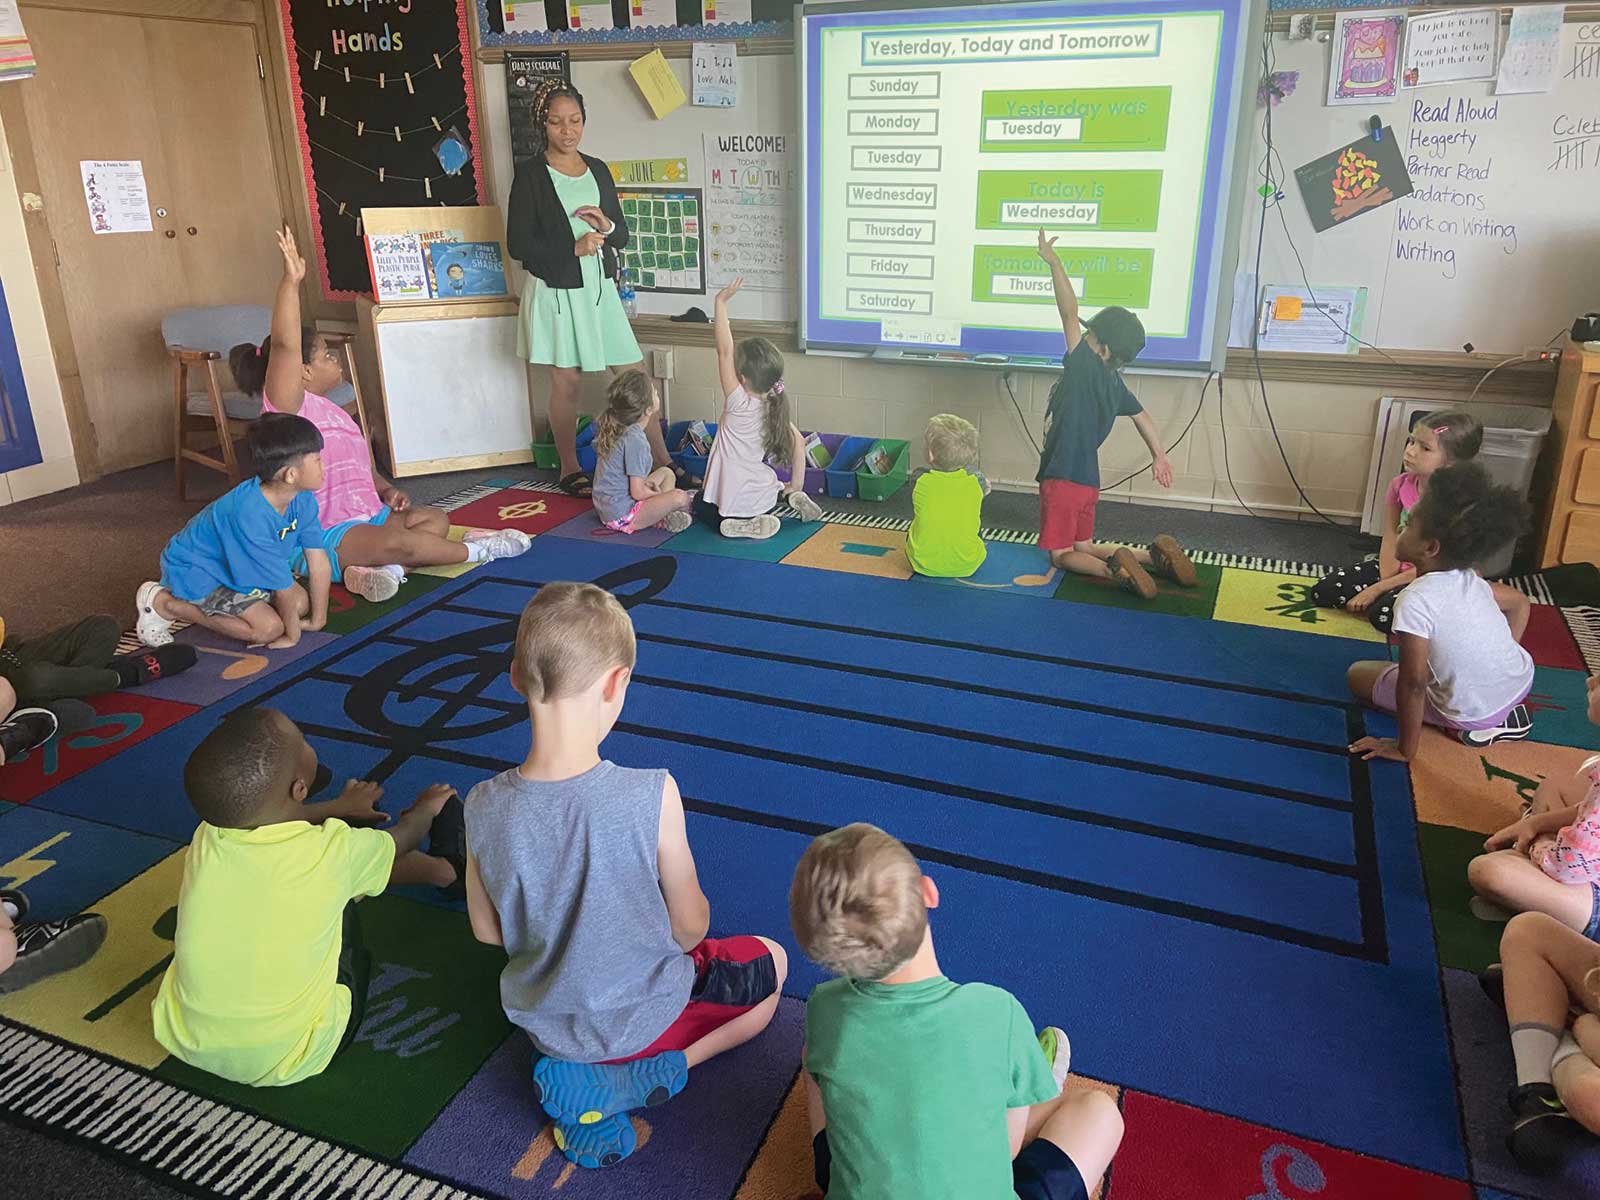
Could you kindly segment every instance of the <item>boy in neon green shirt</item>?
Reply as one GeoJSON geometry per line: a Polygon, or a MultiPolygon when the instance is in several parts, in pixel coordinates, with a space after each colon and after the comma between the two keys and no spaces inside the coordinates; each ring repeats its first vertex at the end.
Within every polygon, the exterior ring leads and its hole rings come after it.
{"type": "Polygon", "coordinates": [[[804,1067],[817,1185],[830,1200],[1085,1200],[1106,1172],[1122,1138],[1123,1126],[1117,1103],[1102,1091],[1063,1091],[1071,1054],[1065,1033],[1051,1026],[1037,1036],[1021,1003],[1000,988],[980,983],[958,984],[944,976],[935,956],[928,913],[939,905],[939,891],[903,844],[872,825],[858,823],[824,834],[808,847],[796,871],[790,895],[791,923],[803,952],[839,977],[815,987],[807,1004],[804,1067]]]}
{"type": "Polygon", "coordinates": [[[925,435],[925,449],[931,469],[919,474],[913,492],[913,520],[907,540],[907,556],[916,573],[934,577],[967,578],[977,571],[986,558],[986,548],[979,535],[982,501],[989,491],[988,481],[974,469],[978,456],[978,431],[970,422],[952,414],[940,414],[930,418],[925,435]]]}
{"type": "Polygon", "coordinates": [[[317,755],[291,720],[272,709],[252,708],[233,713],[197,747],[185,766],[185,789],[201,820],[190,846],[180,891],[174,956],[151,1008],[156,1040],[187,1064],[234,1081],[259,1086],[286,1085],[317,1075],[353,1041],[364,1013],[370,965],[353,900],[382,893],[389,884],[429,884],[459,891],[464,874],[465,846],[462,805],[448,785],[431,786],[386,830],[348,825],[388,820],[377,808],[381,787],[352,779],[337,800],[306,804],[317,770],[317,755]],[[426,835],[431,840],[430,855],[416,852],[426,835]]]}

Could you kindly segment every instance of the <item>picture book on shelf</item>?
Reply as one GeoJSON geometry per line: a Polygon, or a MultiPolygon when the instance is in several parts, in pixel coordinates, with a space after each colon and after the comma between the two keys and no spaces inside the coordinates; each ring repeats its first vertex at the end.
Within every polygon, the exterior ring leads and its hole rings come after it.
{"type": "Polygon", "coordinates": [[[431,248],[434,244],[445,243],[453,244],[463,242],[465,238],[464,231],[457,229],[441,229],[424,232],[419,235],[424,264],[428,274],[429,295],[435,297],[440,295],[435,273],[431,248]]]}
{"type": "Polygon", "coordinates": [[[441,243],[429,246],[435,283],[435,297],[442,299],[465,297],[503,296],[507,294],[507,283],[500,245],[492,242],[441,243]]]}
{"type": "Polygon", "coordinates": [[[704,420],[694,420],[685,433],[685,448],[697,455],[704,456],[709,455],[714,435],[708,430],[704,420]]]}
{"type": "Polygon", "coordinates": [[[831,465],[833,456],[823,443],[819,434],[811,433],[805,439],[805,452],[807,460],[812,467],[818,469],[824,469],[831,465]]]}
{"type": "Polygon", "coordinates": [[[369,264],[374,298],[379,302],[428,299],[430,292],[421,239],[417,234],[396,234],[392,235],[369,235],[367,239],[369,264]]]}
{"type": "Polygon", "coordinates": [[[895,457],[888,448],[880,444],[871,448],[866,455],[862,465],[874,475],[879,476],[888,475],[895,465],[895,457]]]}

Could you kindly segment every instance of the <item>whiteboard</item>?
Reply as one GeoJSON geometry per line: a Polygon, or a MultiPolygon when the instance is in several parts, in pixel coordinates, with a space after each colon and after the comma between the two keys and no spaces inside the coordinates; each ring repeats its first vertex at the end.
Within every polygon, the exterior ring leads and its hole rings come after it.
{"type": "MultiPolygon", "coordinates": [[[[1312,287],[1363,286],[1369,289],[1362,338],[1383,348],[1459,351],[1469,342],[1478,351],[1510,354],[1544,344],[1582,312],[1600,308],[1600,49],[1600,22],[1570,22],[1564,26],[1556,88],[1550,94],[1494,96],[1490,81],[1401,91],[1397,100],[1370,106],[1326,107],[1329,44],[1272,37],[1276,68],[1301,72],[1296,91],[1273,111],[1272,130],[1285,200],[1267,204],[1259,283],[1305,286],[1296,248],[1312,287]],[[1418,193],[1314,234],[1292,175],[1295,168],[1362,137],[1371,115],[1379,115],[1399,141],[1418,193]]],[[[1257,192],[1264,149],[1261,108],[1257,107],[1239,248],[1239,272],[1253,272],[1264,202],[1257,192]]]]}
{"type": "MultiPolygon", "coordinates": [[[[704,133],[740,136],[784,135],[790,142],[794,165],[798,167],[796,86],[793,55],[740,56],[740,93],[736,107],[725,109],[687,105],[656,121],[628,73],[626,60],[573,61],[572,80],[584,98],[588,121],[582,151],[607,161],[672,157],[688,159],[688,188],[705,187],[704,133]]],[[[504,71],[500,62],[483,64],[481,95],[497,203],[506,208],[514,172],[511,154],[504,71]]],[[[791,322],[798,318],[797,290],[764,291],[747,288],[736,297],[730,311],[735,318],[791,322]]],[[[711,296],[640,293],[637,300],[640,313],[675,315],[694,305],[711,314],[711,296]]],[[[689,59],[668,59],[687,95],[691,89],[689,59]]],[[[791,262],[797,242],[796,208],[790,210],[791,262]]],[[[520,291],[521,271],[512,287],[520,291]]]]}
{"type": "Polygon", "coordinates": [[[375,328],[382,364],[391,449],[396,473],[405,476],[408,464],[497,455],[531,446],[532,428],[524,361],[516,354],[518,317],[514,313],[500,316],[409,321],[377,321],[375,328]]]}

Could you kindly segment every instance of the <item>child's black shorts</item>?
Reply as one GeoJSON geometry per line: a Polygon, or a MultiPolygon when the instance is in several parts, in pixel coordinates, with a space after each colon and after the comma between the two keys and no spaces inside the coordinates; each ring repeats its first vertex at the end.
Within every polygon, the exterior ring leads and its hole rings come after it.
{"type": "MultiPolygon", "coordinates": [[[[1040,1138],[1024,1147],[1013,1161],[1013,1184],[1018,1200],[1088,1200],[1088,1192],[1079,1170],[1067,1154],[1054,1144],[1040,1138]]],[[[825,1196],[831,1174],[831,1153],[825,1128],[815,1136],[813,1143],[816,1183],[825,1196]]]]}

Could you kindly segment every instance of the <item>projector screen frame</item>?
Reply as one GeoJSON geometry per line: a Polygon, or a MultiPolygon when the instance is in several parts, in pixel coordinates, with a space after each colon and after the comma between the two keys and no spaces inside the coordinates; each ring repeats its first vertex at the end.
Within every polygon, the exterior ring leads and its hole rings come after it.
{"type": "MultiPolygon", "coordinates": [[[[1241,247],[1240,228],[1248,172],[1249,134],[1256,107],[1253,103],[1261,39],[1265,36],[1266,0],[1239,0],[1232,47],[1223,42],[1223,54],[1232,53],[1235,71],[1231,89],[1216,88],[1217,97],[1232,96],[1233,118],[1222,124],[1221,162],[1224,166],[1210,227],[1211,249],[1202,296],[1207,298],[1196,343],[1203,352],[1192,359],[1177,359],[1148,353],[1127,369],[1133,373],[1202,375],[1224,369],[1234,288],[1223,283],[1236,275],[1241,247]]],[[[800,248],[798,345],[806,353],[996,367],[1037,367],[1049,365],[1049,356],[935,348],[921,351],[898,344],[873,346],[816,337],[813,325],[812,243],[820,234],[811,212],[811,117],[808,93],[812,36],[809,18],[862,14],[888,14],[946,9],[969,14],[990,4],[975,5],[954,0],[853,0],[844,3],[806,0],[796,4],[794,22],[800,144],[800,248]]],[[[1086,17],[1115,17],[1120,10],[1132,17],[1170,9],[1175,15],[1190,7],[1172,0],[1119,3],[1106,0],[1000,0],[991,7],[1007,9],[1076,9],[1086,17]]]]}

